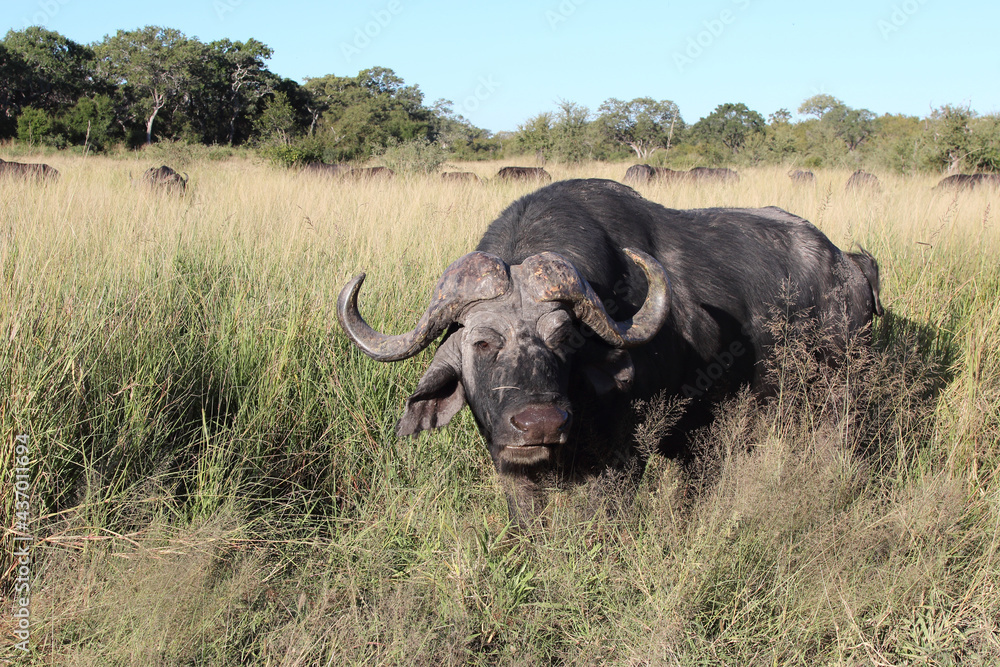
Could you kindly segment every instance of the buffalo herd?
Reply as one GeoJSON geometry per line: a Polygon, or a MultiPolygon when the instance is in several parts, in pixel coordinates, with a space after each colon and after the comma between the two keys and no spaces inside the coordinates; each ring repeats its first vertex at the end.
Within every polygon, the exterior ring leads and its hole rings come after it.
{"type": "Polygon", "coordinates": [[[867,251],[843,252],[808,221],[776,207],[675,210],[646,199],[628,186],[606,179],[556,181],[513,202],[489,225],[475,250],[454,261],[442,274],[413,330],[395,336],[376,331],[361,317],[358,300],[365,273],[347,282],[337,301],[337,317],[348,338],[370,358],[383,362],[404,361],[438,341],[434,356],[404,407],[395,431],[401,437],[444,426],[468,404],[506,492],[512,518],[521,525],[534,523],[545,503],[549,482],[571,484],[608,475],[626,482],[641,472],[648,449],[636,443],[636,401],[687,400],[684,415],[658,447],[666,454],[680,453],[687,432],[711,421],[713,407],[745,386],[765,396],[770,388],[761,368],[777,341],[771,323],[778,311],[792,321],[815,324],[836,349],[866,332],[874,315],[881,314],[878,264],[867,251]]]}
{"type": "Polygon", "coordinates": [[[657,167],[646,164],[637,164],[630,167],[626,172],[623,178],[623,182],[639,184],[657,181],[662,182],[736,182],[740,179],[738,173],[731,169],[723,168],[696,167],[686,171],[680,171],[662,167],[657,167]]]}

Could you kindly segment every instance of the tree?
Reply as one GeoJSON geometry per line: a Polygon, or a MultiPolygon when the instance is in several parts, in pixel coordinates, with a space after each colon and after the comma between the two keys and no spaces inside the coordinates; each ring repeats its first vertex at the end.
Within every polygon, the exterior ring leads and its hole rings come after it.
{"type": "Polygon", "coordinates": [[[74,106],[65,113],[61,119],[62,128],[69,143],[76,145],[87,145],[97,150],[105,149],[114,139],[122,138],[115,131],[115,113],[112,99],[106,95],[98,95],[92,98],[88,97],[81,97],[74,106]]]}
{"type": "Polygon", "coordinates": [[[432,112],[422,105],[423,96],[417,85],[408,86],[390,69],[377,67],[361,71],[356,77],[341,77],[333,75],[308,80],[304,87],[311,96],[312,126],[327,149],[327,156],[335,160],[355,159],[396,142],[404,142],[420,138],[428,138],[431,132],[432,112]]]}
{"type": "Polygon", "coordinates": [[[28,105],[51,112],[57,112],[72,106],[83,95],[93,89],[92,75],[94,54],[92,49],[70,40],[58,33],[38,26],[32,26],[20,31],[9,31],[2,42],[11,55],[15,55],[27,70],[16,74],[20,96],[19,105],[28,105]]]}
{"type": "Polygon", "coordinates": [[[867,109],[853,109],[843,104],[839,104],[825,112],[820,121],[828,125],[836,136],[844,142],[849,151],[853,151],[874,133],[875,128],[874,123],[875,115],[867,109]]]}
{"type": "Polygon", "coordinates": [[[542,112],[530,118],[522,124],[518,125],[514,143],[517,151],[523,153],[532,153],[544,159],[548,159],[553,147],[553,115],[549,112],[542,112]]]}
{"type": "Polygon", "coordinates": [[[769,123],[772,127],[789,124],[791,120],[791,114],[786,108],[782,108],[769,115],[768,119],[769,123]]]}
{"type": "MultiPolygon", "coordinates": [[[[236,138],[238,121],[245,116],[247,110],[272,91],[269,79],[273,77],[265,66],[265,62],[273,55],[273,49],[252,38],[244,42],[235,42],[225,39],[213,42],[208,45],[213,57],[213,62],[218,72],[222,74],[224,88],[222,92],[224,106],[228,117],[226,141],[231,146],[236,138]]],[[[287,104],[287,96],[283,102],[287,104]]]]}
{"type": "Polygon", "coordinates": [[[958,171],[965,159],[971,151],[971,123],[975,115],[968,106],[945,105],[933,111],[930,117],[935,141],[938,147],[937,161],[939,165],[947,167],[949,171],[958,171]]]}
{"type": "Polygon", "coordinates": [[[153,126],[158,113],[169,104],[175,104],[189,99],[196,80],[194,73],[200,63],[206,59],[205,46],[196,40],[190,40],[176,29],[148,26],[141,29],[130,31],[119,30],[113,37],[107,37],[95,47],[99,73],[114,85],[126,91],[126,96],[135,118],[144,118],[147,144],[152,143],[153,126]]]}
{"type": "Polygon", "coordinates": [[[827,112],[838,106],[844,106],[843,102],[834,96],[827,94],[817,94],[805,100],[798,109],[798,113],[802,115],[811,115],[818,119],[822,118],[827,112]]]}
{"type": "Polygon", "coordinates": [[[589,109],[576,103],[560,99],[559,107],[552,130],[553,145],[557,155],[562,162],[573,163],[580,162],[591,156],[593,147],[588,135],[588,128],[590,116],[589,109]]]}
{"type": "Polygon", "coordinates": [[[268,99],[261,114],[254,124],[254,128],[262,143],[275,143],[283,145],[289,144],[296,125],[295,112],[286,95],[279,91],[273,93],[268,99]]]}
{"type": "Polygon", "coordinates": [[[710,115],[698,121],[692,129],[692,133],[697,137],[709,143],[716,142],[720,143],[731,151],[735,155],[751,135],[763,132],[765,125],[764,117],[759,113],[750,109],[744,103],[727,103],[718,106],[710,115]]]}
{"type": "Polygon", "coordinates": [[[628,146],[636,153],[638,159],[644,160],[660,149],[669,150],[675,131],[683,130],[683,122],[676,104],[668,100],[656,101],[651,98],[637,98],[627,102],[610,97],[598,109],[599,116],[598,120],[608,137],[616,143],[628,146]]]}

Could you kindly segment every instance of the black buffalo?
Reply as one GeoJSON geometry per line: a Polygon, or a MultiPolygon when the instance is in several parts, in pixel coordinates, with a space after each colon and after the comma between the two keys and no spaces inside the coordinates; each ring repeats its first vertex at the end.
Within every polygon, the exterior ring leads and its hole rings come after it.
{"type": "Polygon", "coordinates": [[[848,191],[879,191],[881,187],[879,179],[874,175],[859,169],[854,172],[846,183],[845,189],[848,191]]]}
{"type": "Polygon", "coordinates": [[[694,167],[687,172],[690,179],[695,180],[703,180],[723,182],[739,182],[739,176],[737,172],[731,169],[724,168],[694,167]]]}
{"type": "Polygon", "coordinates": [[[396,173],[390,168],[381,166],[372,167],[352,168],[343,174],[344,178],[356,180],[364,180],[387,179],[392,178],[396,173]]]}
{"type": "Polygon", "coordinates": [[[813,172],[806,170],[795,170],[789,173],[789,176],[792,181],[796,183],[815,183],[815,177],[813,172]]]}
{"type": "Polygon", "coordinates": [[[636,164],[628,168],[623,179],[625,183],[645,183],[653,181],[668,181],[683,178],[687,172],[677,171],[663,167],[657,167],[646,164],[636,164]]]}
{"type": "Polygon", "coordinates": [[[642,455],[634,440],[634,401],[666,393],[691,399],[674,435],[660,445],[669,454],[689,429],[708,422],[713,403],[748,383],[763,392],[760,365],[774,342],[769,325],[776,308],[794,318],[814,318],[840,342],[863,330],[880,311],[877,262],[867,253],[844,254],[812,224],[779,208],[674,210],[646,200],[629,187],[605,179],[559,181],[515,201],[488,227],[476,250],[451,263],[436,286],[429,306],[412,332],[394,336],[377,333],[361,318],[357,301],[364,273],[349,281],[338,298],[338,319],[351,340],[373,359],[390,362],[411,357],[445,334],[396,427],[400,437],[443,426],[465,405],[469,405],[507,491],[513,517],[525,523],[537,514],[546,480],[581,481],[611,471],[641,470],[642,455]]]}
{"type": "Polygon", "coordinates": [[[158,189],[169,192],[184,193],[189,178],[186,173],[183,176],[169,166],[164,165],[159,167],[153,167],[145,171],[142,177],[142,182],[152,189],[158,189]]]}
{"type": "Polygon", "coordinates": [[[550,174],[542,168],[538,167],[505,167],[500,169],[495,178],[502,180],[512,180],[548,182],[552,180],[550,174]]]}
{"type": "Polygon", "coordinates": [[[936,187],[942,189],[952,188],[957,189],[973,189],[981,185],[985,185],[1000,186],[1000,174],[992,174],[978,173],[976,174],[956,174],[942,179],[936,187]]]}
{"type": "Polygon", "coordinates": [[[39,163],[24,163],[7,161],[0,159],[0,176],[4,176],[39,181],[49,180],[53,181],[58,179],[60,174],[57,170],[47,164],[39,163]]]}

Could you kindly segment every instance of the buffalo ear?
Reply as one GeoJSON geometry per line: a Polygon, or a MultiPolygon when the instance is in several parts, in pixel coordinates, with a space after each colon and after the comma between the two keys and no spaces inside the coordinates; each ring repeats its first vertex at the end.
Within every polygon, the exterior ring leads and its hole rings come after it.
{"type": "Polygon", "coordinates": [[[460,364],[455,353],[457,335],[447,339],[438,350],[432,362],[420,380],[414,393],[407,400],[405,409],[397,425],[396,430],[398,436],[411,436],[423,431],[445,426],[465,405],[464,389],[461,380],[460,364]]]}
{"type": "Polygon", "coordinates": [[[634,377],[634,368],[630,354],[624,349],[593,345],[585,356],[581,369],[584,376],[598,396],[604,395],[616,391],[626,392],[631,388],[634,377]]]}

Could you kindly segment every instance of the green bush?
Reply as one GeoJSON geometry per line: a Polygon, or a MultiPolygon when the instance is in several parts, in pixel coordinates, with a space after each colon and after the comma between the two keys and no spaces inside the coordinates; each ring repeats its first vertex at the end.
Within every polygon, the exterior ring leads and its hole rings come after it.
{"type": "Polygon", "coordinates": [[[31,144],[48,144],[53,142],[52,134],[55,124],[51,116],[43,110],[30,107],[26,107],[19,116],[17,122],[17,135],[19,140],[31,144]]]}
{"type": "Polygon", "coordinates": [[[325,152],[322,142],[310,137],[305,137],[289,143],[279,143],[258,147],[258,154],[276,165],[284,167],[291,167],[309,163],[323,161],[325,156],[325,152]]]}
{"type": "Polygon", "coordinates": [[[424,138],[420,138],[403,142],[391,141],[387,147],[375,151],[376,156],[388,167],[399,173],[433,173],[437,171],[447,158],[447,153],[439,144],[431,142],[424,138]]]}

